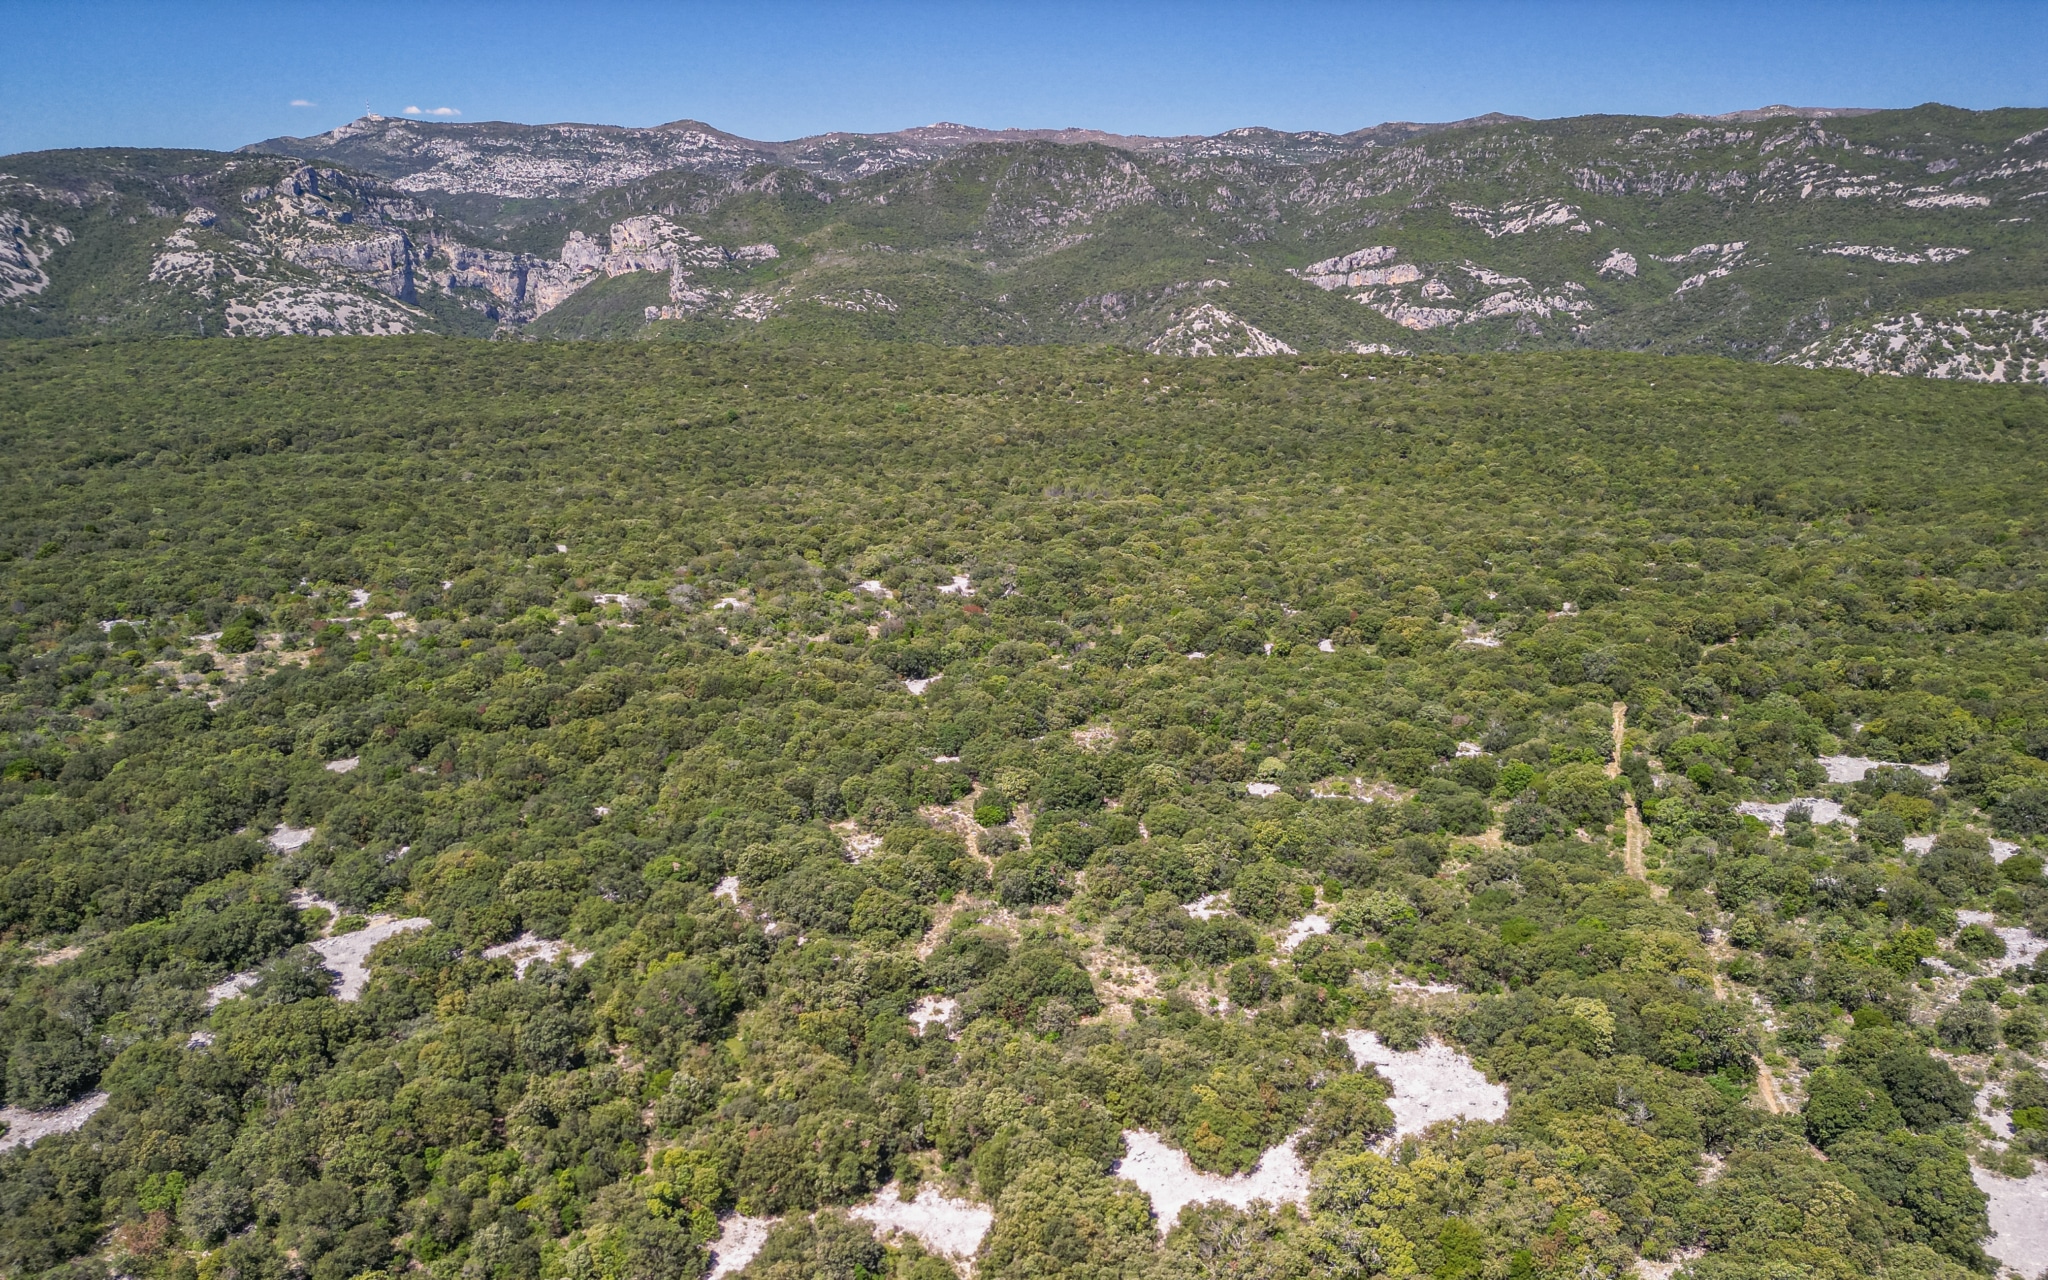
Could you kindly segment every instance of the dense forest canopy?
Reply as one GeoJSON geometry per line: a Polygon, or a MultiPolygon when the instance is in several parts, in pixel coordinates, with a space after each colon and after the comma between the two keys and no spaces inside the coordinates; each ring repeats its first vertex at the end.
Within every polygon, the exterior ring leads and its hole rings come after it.
{"type": "Polygon", "coordinates": [[[0,345],[0,1057],[11,1124],[85,1102],[86,1123],[0,1153],[0,1269],[9,1275],[352,1280],[423,1270],[446,1280],[696,1280],[730,1215],[777,1221],[746,1275],[945,1278],[955,1263],[853,1211],[928,1187],[992,1211],[976,1275],[1616,1276],[1641,1257],[1682,1261],[1689,1276],[1956,1277],[1989,1271],[1985,1183],[2048,1151],[2034,926],[2048,934],[2047,396],[2035,391],[1629,355],[1331,356],[1205,363],[1100,348],[496,343],[410,338],[0,345]],[[1290,1138],[1313,1174],[1302,1204],[1194,1205],[1167,1222],[1117,1169],[1130,1130],[1157,1134],[1201,1172],[1245,1171],[1290,1138]],[[1363,1029],[1396,1054],[1437,1040],[1507,1088],[1506,1116],[1399,1130],[1386,1077],[1351,1052],[1363,1029]]]}

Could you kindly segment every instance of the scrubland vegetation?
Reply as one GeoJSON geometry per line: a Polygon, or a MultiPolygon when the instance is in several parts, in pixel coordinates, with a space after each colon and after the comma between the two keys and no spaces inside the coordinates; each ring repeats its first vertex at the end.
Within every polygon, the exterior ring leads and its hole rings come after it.
{"type": "Polygon", "coordinates": [[[2038,392],[1625,355],[1175,361],[1104,350],[332,340],[0,346],[0,987],[6,1104],[31,1111],[106,1093],[85,1127],[0,1154],[0,1268],[10,1275],[349,1280],[422,1270],[448,1280],[695,1280],[724,1213],[781,1218],[747,1275],[944,1278],[954,1265],[845,1213],[893,1180],[991,1206],[978,1276],[1584,1276],[1680,1257],[1692,1276],[1956,1277],[1989,1269],[1974,1163],[2019,1174],[2048,1149],[2048,1081],[2035,1068],[2048,989],[2015,949],[2048,919],[2047,399],[2038,392]],[[1129,1129],[1156,1131],[1203,1172],[1243,1171],[1293,1134],[1313,1176],[1306,1205],[1192,1206],[1167,1224],[1114,1168],[1129,1129]],[[1367,1026],[1397,1050],[1440,1039],[1509,1089],[1508,1116],[1397,1136],[1384,1080],[1356,1066],[1342,1033],[1367,1026]],[[306,943],[382,916],[431,919],[377,945],[361,999],[343,1001],[306,943]],[[1759,822],[1739,802],[1832,799],[1857,823],[1759,822]],[[483,951],[528,933],[568,945],[523,970],[483,951]],[[1823,755],[1887,761],[1856,783],[1830,783],[1823,755]],[[209,1007],[207,989],[240,972],[251,991],[209,1007]]]}

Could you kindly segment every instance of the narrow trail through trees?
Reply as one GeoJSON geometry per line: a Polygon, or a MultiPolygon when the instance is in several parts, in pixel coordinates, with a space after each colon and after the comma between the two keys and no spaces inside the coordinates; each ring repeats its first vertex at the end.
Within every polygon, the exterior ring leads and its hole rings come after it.
{"type": "MultiPolygon", "coordinates": [[[[1624,863],[1628,876],[1648,883],[1645,853],[1647,834],[1633,793],[1627,797],[1625,808],[1626,835],[1624,863]]],[[[1759,1101],[1770,1112],[1781,1116],[1793,1110],[1785,1100],[1768,1065],[1760,1056],[1757,1060],[1759,1101]]],[[[1626,703],[1617,700],[1612,707],[1613,754],[1606,767],[1607,777],[1616,778],[1622,774],[1626,725],[1626,703]]],[[[1725,1001],[1729,994],[1719,965],[1732,954],[1724,941],[1709,945],[1712,983],[1716,998],[1725,1001]]],[[[1660,899],[1669,893],[1667,886],[1651,883],[1651,892],[1660,899]]]]}
{"type": "MultiPolygon", "coordinates": [[[[1632,793],[1625,801],[1625,831],[1624,864],[1628,875],[1647,883],[1647,868],[1645,860],[1647,833],[1635,798],[1632,793]]],[[[1618,778],[1622,772],[1626,723],[1626,702],[1616,701],[1612,708],[1612,728],[1613,754],[1605,769],[1609,778],[1618,778]]],[[[1667,886],[1651,884],[1651,893],[1661,899],[1668,894],[1667,886]]]]}

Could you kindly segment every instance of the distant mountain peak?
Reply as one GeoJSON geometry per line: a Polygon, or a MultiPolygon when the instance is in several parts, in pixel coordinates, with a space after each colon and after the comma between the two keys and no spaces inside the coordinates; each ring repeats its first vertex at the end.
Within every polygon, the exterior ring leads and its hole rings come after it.
{"type": "Polygon", "coordinates": [[[1674,113],[1672,118],[1685,119],[1698,119],[1732,123],[1750,123],[1774,118],[1791,117],[1807,119],[1823,119],[1859,116],[1873,113],[1878,109],[1845,107],[1799,107],[1782,104],[1772,104],[1763,107],[1710,115],[1687,113],[1674,113]]]}

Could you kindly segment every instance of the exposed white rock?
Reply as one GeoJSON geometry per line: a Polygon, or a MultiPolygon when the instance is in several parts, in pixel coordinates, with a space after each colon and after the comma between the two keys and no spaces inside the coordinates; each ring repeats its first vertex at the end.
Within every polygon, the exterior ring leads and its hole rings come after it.
{"type": "Polygon", "coordinates": [[[346,774],[356,769],[360,763],[360,757],[352,756],[331,761],[325,763],[324,767],[327,771],[338,774],[346,774]]]}
{"type": "Polygon", "coordinates": [[[396,918],[377,916],[360,930],[319,940],[310,944],[310,949],[321,957],[326,967],[340,975],[334,998],[346,1002],[359,1000],[368,982],[368,954],[378,944],[401,933],[429,928],[433,923],[425,918],[396,918]]]}
{"type": "MultiPolygon", "coordinates": [[[[308,944],[324,966],[339,976],[333,996],[340,1001],[357,1001],[368,983],[368,953],[379,943],[401,933],[430,927],[432,922],[424,918],[396,918],[381,915],[370,918],[363,928],[344,934],[324,937],[308,944]]],[[[240,996],[256,985],[261,974],[256,969],[236,973],[207,990],[207,1008],[240,996]]],[[[330,926],[340,913],[340,907],[302,892],[294,895],[294,902],[302,908],[318,906],[330,911],[330,926]]]]}
{"type": "Polygon", "coordinates": [[[900,305],[880,292],[863,288],[840,294],[826,294],[814,295],[810,300],[830,309],[859,314],[872,313],[894,314],[900,311],[900,305]]]}
{"type": "Polygon", "coordinates": [[[1168,1145],[1158,1134],[1140,1130],[1123,1131],[1127,1154],[1114,1169],[1112,1175],[1132,1182],[1151,1199],[1157,1226],[1162,1235],[1173,1227],[1185,1205],[1217,1201],[1242,1209],[1259,1200],[1275,1206],[1287,1203],[1305,1205],[1310,1188],[1309,1172],[1296,1149],[1298,1135],[1265,1152],[1257,1166],[1247,1173],[1225,1176],[1196,1170],[1185,1153],[1168,1145]]]}
{"type": "Polygon", "coordinates": [[[1246,790],[1252,796],[1262,798],[1273,796],[1281,790],[1277,784],[1257,781],[1246,782],[1246,790]]]}
{"type": "Polygon", "coordinates": [[[721,879],[713,892],[713,896],[726,899],[731,902],[737,907],[739,903],[739,881],[736,876],[728,875],[721,879]]]}
{"type": "Polygon", "coordinates": [[[211,1008],[226,1000],[238,997],[257,983],[258,975],[256,971],[250,970],[237,973],[208,988],[204,1007],[211,1008]]]}
{"type": "Polygon", "coordinates": [[[1675,255],[1651,255],[1655,260],[1669,264],[1682,264],[1696,259],[1726,257],[1732,254],[1738,254],[1747,248],[1746,242],[1715,243],[1709,242],[1675,255]]]}
{"type": "Polygon", "coordinates": [[[1812,822],[1817,825],[1837,823],[1852,827],[1858,826],[1858,820],[1844,811],[1839,803],[1825,798],[1801,797],[1793,800],[1774,804],[1747,800],[1736,806],[1736,812],[1756,817],[1765,822],[1777,833],[1783,834],[1787,815],[1793,808],[1804,807],[1810,812],[1812,822]]]}
{"type": "Polygon", "coordinates": [[[1992,1236],[1984,1243],[1985,1252],[2023,1276],[2033,1277],[2048,1269],[2048,1173],[2039,1173],[2017,1180],[1974,1166],[1971,1174],[1978,1188],[1989,1197],[1988,1212],[1992,1236]]]}
{"type": "Polygon", "coordinates": [[[1423,331],[1458,324],[1467,318],[1464,310],[1452,307],[1417,306],[1401,302],[1380,303],[1370,299],[1370,295],[1361,295],[1360,300],[1366,302],[1394,322],[1412,330],[1423,331]]]}
{"type": "Polygon", "coordinates": [[[882,1234],[899,1233],[917,1238],[928,1250],[959,1264],[970,1262],[993,1223],[992,1209],[967,1200],[948,1197],[933,1183],[923,1184],[912,1201],[902,1201],[898,1184],[893,1182],[880,1189],[874,1200],[851,1209],[848,1216],[872,1223],[882,1234]]]}
{"type": "Polygon", "coordinates": [[[358,335],[396,335],[414,332],[427,319],[423,314],[387,300],[368,297],[331,287],[288,284],[273,287],[251,300],[234,300],[226,307],[226,326],[230,336],[278,336],[294,334],[313,336],[358,335]]]}
{"type": "Polygon", "coordinates": [[[1634,255],[1618,248],[1610,251],[1608,255],[1596,268],[1596,274],[1617,278],[1635,278],[1638,274],[1638,262],[1634,255]]]}
{"type": "Polygon", "coordinates": [[[1902,201],[1906,207],[1919,209],[1936,208],[1977,208],[1986,207],[1992,202],[1988,196],[1938,190],[1931,193],[1913,196],[1902,201]]]}
{"type": "Polygon", "coordinates": [[[2048,383],[2048,309],[1961,308],[1931,313],[1914,312],[1884,316],[1841,327],[1786,358],[1786,362],[1809,368],[1844,368],[1867,374],[1928,377],[1981,382],[2048,383]]]}
{"type": "Polygon", "coordinates": [[[1556,227],[1571,227],[1582,222],[1582,215],[1575,206],[1553,201],[1534,201],[1507,205],[1498,210],[1490,210],[1485,207],[1455,202],[1451,204],[1450,211],[1454,217],[1477,224],[1492,239],[1556,227]]]}
{"type": "Polygon", "coordinates": [[[280,256],[290,263],[320,275],[348,279],[394,298],[404,298],[412,292],[414,248],[406,233],[396,230],[343,230],[312,221],[277,243],[280,256]]]}
{"type": "Polygon", "coordinates": [[[555,963],[566,953],[572,967],[579,967],[590,958],[590,953],[573,951],[561,940],[542,939],[529,929],[513,940],[487,948],[481,953],[485,959],[510,958],[514,965],[516,978],[523,979],[528,968],[535,963],[555,963]]]}
{"type": "Polygon", "coordinates": [[[1334,258],[1324,260],[1290,273],[1325,290],[1411,283],[1423,279],[1423,271],[1414,264],[1380,265],[1390,262],[1399,252],[1392,246],[1374,246],[1334,258]]]}
{"type": "Polygon", "coordinates": [[[707,1246],[713,1264],[705,1280],[718,1280],[743,1270],[761,1250],[771,1230],[780,1220],[776,1218],[755,1218],[733,1212],[720,1219],[720,1235],[707,1246]]]}
{"type": "Polygon", "coordinates": [[[1979,925],[1992,929],[2006,945],[2006,955],[1981,961],[1980,966],[1994,972],[2029,966],[2048,948],[2048,939],[2037,937],[2025,927],[1996,927],[1994,913],[1978,911],[1959,911],[1957,915],[1959,927],[1979,925]]]}
{"type": "Polygon", "coordinates": [[[1947,762],[1928,764],[1910,764],[1843,755],[1817,757],[1817,762],[1826,770],[1828,782],[1835,784],[1861,782],[1872,768],[1909,768],[1937,781],[1944,779],[1950,769],[1947,762]]]}
{"type": "Polygon", "coordinates": [[[69,229],[60,224],[40,222],[12,209],[0,209],[0,302],[40,295],[52,281],[43,266],[58,249],[69,244],[73,237],[69,229]]]}
{"type": "Polygon", "coordinates": [[[1183,909],[1193,918],[1206,920],[1232,913],[1226,903],[1227,895],[1220,893],[1211,893],[1193,903],[1183,905],[1183,909]]]}
{"type": "Polygon", "coordinates": [[[1309,278],[1322,275],[1341,275],[1392,261],[1398,254],[1398,249],[1392,246],[1371,246],[1347,254],[1314,263],[1293,273],[1303,278],[1309,278]]]}
{"type": "Polygon", "coordinates": [[[0,1151],[30,1145],[47,1136],[76,1131],[109,1100],[106,1092],[94,1092],[63,1107],[41,1111],[34,1111],[12,1106],[0,1109],[0,1123],[6,1124],[6,1133],[0,1137],[0,1151]]]}
{"type": "Polygon", "coordinates": [[[759,324],[775,314],[782,308],[780,302],[772,295],[755,292],[743,294],[733,300],[730,310],[733,317],[759,324]]]}
{"type": "Polygon", "coordinates": [[[970,575],[964,574],[955,574],[949,583],[939,585],[936,589],[939,594],[946,595],[973,596],[974,592],[970,575]]]}
{"type": "Polygon", "coordinates": [[[1640,1257],[1636,1260],[1632,1274],[1640,1280],[1672,1280],[1682,1268],[1703,1255],[1703,1251],[1697,1248],[1689,1248],[1675,1252],[1671,1258],[1663,1261],[1656,1261],[1640,1257]]]}
{"type": "Polygon", "coordinates": [[[879,852],[884,842],[882,835],[858,830],[852,819],[833,827],[840,835],[850,860],[857,863],[879,852]]]}
{"type": "Polygon", "coordinates": [[[1290,953],[1310,937],[1329,934],[1332,922],[1321,914],[1310,914],[1292,923],[1277,947],[1282,953],[1290,953]]]}
{"type": "Polygon", "coordinates": [[[1145,347],[1151,354],[1195,357],[1218,356],[1253,357],[1297,354],[1292,346],[1212,303],[1202,302],[1182,312],[1173,324],[1145,347]]]}
{"type": "Polygon", "coordinates": [[[1454,754],[1456,758],[1477,758],[1484,755],[1485,751],[1481,744],[1468,741],[1459,741],[1454,754]]]}
{"type": "Polygon", "coordinates": [[[1672,264],[1684,264],[1704,257],[1715,259],[1714,264],[1704,271],[1690,275],[1674,290],[1672,296],[1676,297],[1700,288],[1714,280],[1728,277],[1739,266],[1748,265],[1745,257],[1747,242],[1730,242],[1723,244],[1712,243],[1696,247],[1683,254],[1668,256],[1653,255],[1660,261],[1672,264]]]}
{"type": "Polygon", "coordinates": [[[907,1015],[910,1022],[917,1027],[920,1036],[924,1035],[932,1025],[947,1026],[957,1016],[959,1007],[957,1001],[952,998],[934,995],[923,997],[914,1004],[907,1015]]]}
{"type": "Polygon", "coordinates": [[[1414,1051],[1396,1051],[1384,1045],[1373,1031],[1347,1031],[1344,1038],[1359,1066],[1374,1065],[1393,1088],[1388,1104],[1395,1117],[1398,1137],[1422,1133],[1433,1124],[1450,1119],[1493,1121],[1504,1119],[1509,1108],[1506,1088],[1489,1082],[1463,1053],[1435,1041],[1414,1051]]]}
{"type": "Polygon", "coordinates": [[[1867,259],[1887,264],[1904,265],[1944,264],[1961,259],[1973,251],[1969,248],[1933,246],[1920,251],[1884,246],[1856,245],[1834,245],[1820,248],[1819,252],[1827,255],[1867,259]]]}
{"type": "Polygon", "coordinates": [[[923,678],[906,679],[904,683],[909,692],[914,696],[922,696],[930,686],[942,678],[942,673],[923,678]]]}
{"type": "Polygon", "coordinates": [[[281,824],[266,839],[278,853],[290,853],[308,844],[316,833],[316,829],[312,827],[294,828],[288,825],[281,824]]]}
{"type": "Polygon", "coordinates": [[[1420,983],[1409,980],[1397,980],[1387,984],[1387,991],[1392,992],[1411,992],[1424,996],[1457,994],[1461,989],[1455,984],[1420,983]]]}
{"type": "Polygon", "coordinates": [[[1316,646],[1318,651],[1324,653],[1332,653],[1336,650],[1332,639],[1326,638],[1318,641],[1316,646]]]}

